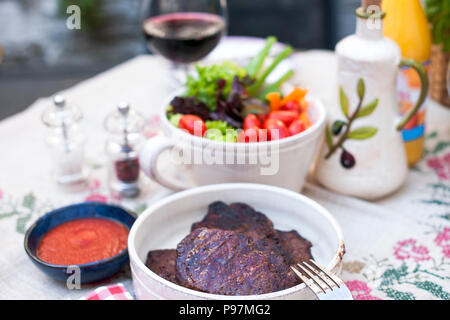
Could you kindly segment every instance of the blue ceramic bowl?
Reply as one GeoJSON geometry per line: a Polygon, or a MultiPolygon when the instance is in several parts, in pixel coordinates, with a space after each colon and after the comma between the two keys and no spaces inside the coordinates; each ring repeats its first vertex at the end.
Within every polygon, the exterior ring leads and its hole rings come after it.
{"type": "MultiPolygon", "coordinates": [[[[32,261],[37,267],[53,279],[66,282],[69,277],[77,272],[72,266],[48,264],[37,257],[37,247],[39,242],[43,235],[53,228],[65,222],[83,218],[105,218],[117,221],[125,225],[130,229],[137,217],[136,214],[121,207],[102,203],[90,202],[86,202],[57,209],[46,214],[40,218],[27,230],[24,241],[25,250],[32,261]]],[[[88,283],[100,281],[112,276],[120,270],[129,261],[128,254],[128,250],[125,249],[118,254],[110,258],[90,263],[78,265],[80,273],[80,283],[88,283]]]]}

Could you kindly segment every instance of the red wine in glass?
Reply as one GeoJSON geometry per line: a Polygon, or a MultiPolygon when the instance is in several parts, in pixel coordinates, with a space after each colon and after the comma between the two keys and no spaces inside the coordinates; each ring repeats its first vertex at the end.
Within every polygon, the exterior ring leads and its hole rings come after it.
{"type": "Polygon", "coordinates": [[[185,12],[179,12],[152,17],[144,21],[143,27],[150,50],[161,55],[170,60],[176,63],[189,63],[197,61],[208,55],[218,44],[224,32],[226,25],[225,21],[221,16],[207,13],[185,12]]]}

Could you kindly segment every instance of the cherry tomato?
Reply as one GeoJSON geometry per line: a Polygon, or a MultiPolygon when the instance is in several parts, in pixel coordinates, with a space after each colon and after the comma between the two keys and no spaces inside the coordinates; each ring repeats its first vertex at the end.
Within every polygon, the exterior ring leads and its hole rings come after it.
{"type": "Polygon", "coordinates": [[[258,129],[258,141],[261,142],[269,141],[269,139],[268,134],[269,136],[268,130],[264,129],[258,129]]]}
{"type": "Polygon", "coordinates": [[[267,141],[267,134],[266,130],[258,128],[253,127],[243,131],[239,134],[237,138],[237,142],[242,143],[247,143],[260,142],[267,141]]]}
{"type": "Polygon", "coordinates": [[[300,119],[298,119],[292,122],[292,124],[288,128],[291,135],[295,135],[300,133],[306,130],[306,126],[302,120],[300,119]]]}
{"type": "Polygon", "coordinates": [[[288,101],[282,108],[282,110],[292,111],[296,111],[300,113],[302,110],[301,104],[296,101],[290,100],[292,101],[288,101]]]}
{"type": "Polygon", "coordinates": [[[289,130],[288,129],[284,123],[280,120],[274,119],[267,119],[265,123],[265,128],[268,132],[267,131],[268,140],[276,140],[285,138],[290,136],[289,130]]]}
{"type": "Polygon", "coordinates": [[[182,129],[187,130],[190,134],[198,136],[203,136],[207,130],[207,128],[204,122],[200,117],[193,115],[185,115],[180,118],[178,125],[179,128],[182,129]]]}
{"type": "Polygon", "coordinates": [[[289,126],[294,120],[298,119],[299,115],[300,114],[296,111],[288,110],[283,110],[279,111],[274,111],[269,114],[268,119],[274,119],[282,121],[286,126],[289,126]]]}
{"type": "Polygon", "coordinates": [[[254,114],[248,114],[244,120],[243,126],[244,130],[246,130],[252,128],[259,128],[261,127],[261,123],[257,116],[254,114]]]}
{"type": "Polygon", "coordinates": [[[270,113],[265,113],[263,114],[258,114],[256,115],[259,120],[261,124],[261,128],[262,126],[267,119],[269,114],[270,113]]]}

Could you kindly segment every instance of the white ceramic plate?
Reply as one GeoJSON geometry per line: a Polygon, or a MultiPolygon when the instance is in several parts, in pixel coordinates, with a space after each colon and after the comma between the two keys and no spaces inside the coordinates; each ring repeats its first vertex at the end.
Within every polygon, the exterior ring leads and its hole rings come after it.
{"type": "Polygon", "coordinates": [[[137,220],[131,229],[128,241],[128,247],[134,288],[137,299],[267,299],[314,299],[312,293],[302,284],[282,291],[261,295],[234,297],[209,294],[196,291],[179,286],[160,277],[146,267],[145,262],[148,251],[159,249],[173,249],[190,231],[191,224],[202,219],[206,214],[208,204],[220,200],[227,203],[238,202],[244,202],[267,215],[277,229],[288,231],[294,229],[313,243],[312,254],[316,261],[336,273],[340,271],[340,266],[345,250],[341,229],[328,211],[312,200],[300,194],[280,188],[271,186],[254,184],[219,184],[196,188],[175,194],[160,201],[145,211],[137,220]]]}

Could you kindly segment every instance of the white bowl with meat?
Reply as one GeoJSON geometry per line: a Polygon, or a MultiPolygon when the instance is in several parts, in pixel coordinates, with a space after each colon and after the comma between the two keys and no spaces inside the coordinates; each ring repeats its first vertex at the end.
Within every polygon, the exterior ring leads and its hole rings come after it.
{"type": "Polygon", "coordinates": [[[141,214],[131,229],[128,241],[128,247],[135,294],[137,299],[237,299],[241,300],[294,299],[314,299],[312,292],[302,283],[296,279],[289,267],[300,260],[311,258],[337,274],[340,270],[345,248],[342,232],[337,222],[327,210],[309,198],[294,192],[277,187],[255,184],[219,184],[192,189],[175,194],[156,203],[141,214]]]}

